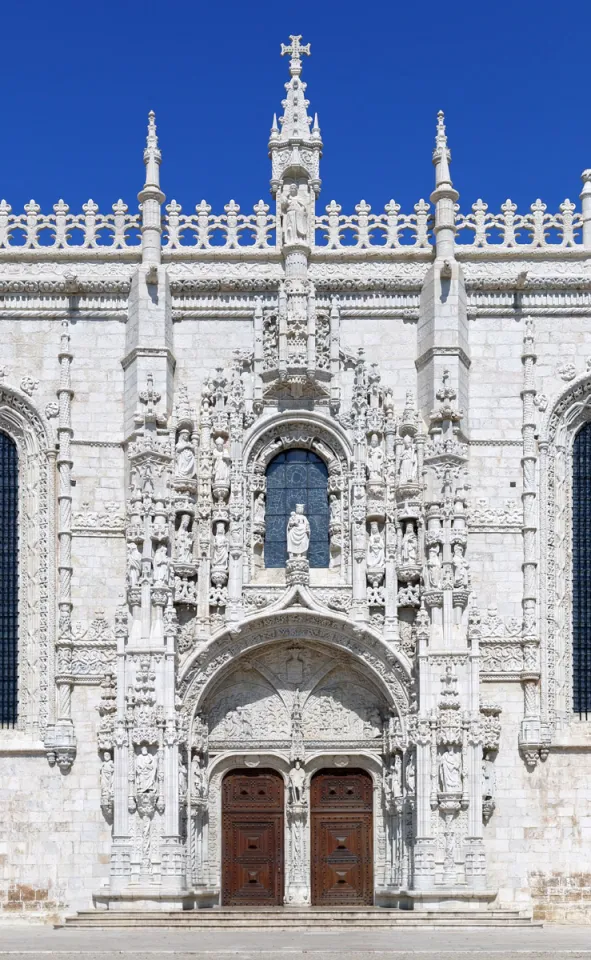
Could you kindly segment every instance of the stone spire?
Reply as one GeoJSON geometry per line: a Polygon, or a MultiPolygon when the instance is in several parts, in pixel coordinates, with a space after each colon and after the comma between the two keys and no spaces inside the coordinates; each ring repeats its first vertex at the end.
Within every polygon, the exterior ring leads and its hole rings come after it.
{"type": "Polygon", "coordinates": [[[320,193],[319,163],[322,152],[322,143],[317,115],[313,121],[307,111],[310,102],[305,98],[306,83],[301,80],[302,66],[302,56],[310,56],[310,44],[302,44],[300,35],[291,35],[289,44],[281,44],[281,56],[288,55],[290,79],[285,85],[286,96],[282,103],[284,113],[278,120],[274,115],[269,142],[269,153],[272,163],[271,193],[279,199],[288,192],[291,185],[296,184],[301,195],[305,193],[310,197],[310,215],[313,215],[315,197],[320,193]]]}
{"type": "Polygon", "coordinates": [[[437,130],[433,160],[435,168],[435,189],[431,195],[431,200],[435,207],[435,235],[437,258],[449,258],[454,256],[455,220],[455,206],[460,194],[454,189],[451,178],[450,169],[451,153],[448,147],[443,111],[439,111],[437,121],[437,130]]]}
{"type": "Polygon", "coordinates": [[[161,261],[161,217],[160,208],[166,197],[160,189],[159,171],[161,160],[161,153],[159,149],[154,112],[150,111],[148,118],[148,128],[146,146],[144,153],[144,163],[146,167],[146,175],[144,187],[138,196],[142,212],[142,260],[144,264],[159,265],[161,261]]]}

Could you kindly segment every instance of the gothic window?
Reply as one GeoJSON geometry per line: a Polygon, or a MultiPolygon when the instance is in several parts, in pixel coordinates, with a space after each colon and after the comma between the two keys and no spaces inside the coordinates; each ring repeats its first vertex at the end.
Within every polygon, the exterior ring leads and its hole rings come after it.
{"type": "Polygon", "coordinates": [[[10,437],[0,431],[0,727],[11,727],[17,722],[18,693],[18,457],[16,445],[10,437]]]}
{"type": "Polygon", "coordinates": [[[286,529],[289,516],[298,504],[304,504],[305,512],[310,524],[310,543],[308,555],[310,567],[329,567],[329,513],[327,489],[328,473],[325,463],[311,451],[295,449],[280,453],[269,464],[266,471],[267,481],[266,527],[264,553],[266,568],[284,567],[287,560],[286,529]]]}
{"type": "Polygon", "coordinates": [[[573,536],[572,540],[573,578],[573,706],[575,712],[586,715],[591,713],[591,423],[586,423],[575,437],[573,448],[573,472],[572,505],[573,536]]]}

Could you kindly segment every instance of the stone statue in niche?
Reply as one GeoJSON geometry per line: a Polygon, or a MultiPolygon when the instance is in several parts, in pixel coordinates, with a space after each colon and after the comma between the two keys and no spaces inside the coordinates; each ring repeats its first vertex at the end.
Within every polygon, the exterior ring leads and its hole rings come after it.
{"type": "Polygon", "coordinates": [[[308,520],[304,513],[304,504],[297,504],[295,511],[291,511],[287,526],[287,550],[289,558],[296,557],[306,557],[308,552],[310,539],[310,525],[308,520]]]}
{"type": "Polygon", "coordinates": [[[207,777],[205,768],[199,755],[197,755],[193,758],[192,767],[192,793],[194,798],[202,800],[207,797],[207,777]]]}
{"type": "Polygon", "coordinates": [[[383,534],[380,532],[378,522],[372,521],[370,525],[370,530],[367,549],[367,565],[368,569],[382,569],[385,565],[385,547],[383,534]]]}
{"type": "Polygon", "coordinates": [[[229,487],[230,486],[231,462],[230,458],[227,453],[225,441],[219,436],[215,439],[213,453],[213,480],[215,485],[229,487]]]}
{"type": "Polygon", "coordinates": [[[296,760],[294,765],[289,772],[288,797],[291,804],[302,804],[305,793],[305,781],[306,777],[305,772],[301,767],[300,761],[296,760]]]}
{"type": "Polygon", "coordinates": [[[405,773],[405,778],[406,788],[409,794],[414,794],[415,790],[416,776],[416,771],[414,754],[407,757],[405,773]]]}
{"type": "Polygon", "coordinates": [[[128,582],[130,587],[134,587],[138,585],[142,570],[142,561],[140,552],[136,543],[132,542],[127,544],[127,566],[128,582]]]}
{"type": "Polygon", "coordinates": [[[114,763],[110,751],[105,751],[103,755],[103,761],[101,765],[100,776],[101,803],[108,803],[112,800],[113,794],[114,768],[114,763]]]}
{"type": "Polygon", "coordinates": [[[456,542],[453,547],[453,555],[452,559],[454,579],[453,584],[455,588],[469,588],[469,568],[464,556],[462,545],[456,542]]]}
{"type": "Polygon", "coordinates": [[[288,195],[283,203],[283,233],[285,243],[295,243],[299,241],[307,242],[308,236],[307,224],[308,214],[306,205],[298,193],[298,188],[296,184],[291,184],[288,195]]]}
{"type": "Polygon", "coordinates": [[[181,429],[176,447],[176,472],[178,476],[187,479],[191,479],[195,476],[196,468],[196,461],[193,446],[190,441],[190,433],[188,429],[181,429]]]}
{"type": "Polygon", "coordinates": [[[384,768],[383,775],[383,785],[387,806],[394,800],[402,797],[402,764],[400,754],[396,753],[391,767],[389,771],[384,768]]]}
{"type": "Polygon", "coordinates": [[[482,762],[482,792],[483,800],[493,800],[495,796],[495,774],[493,761],[485,757],[482,762]]]}
{"type": "Polygon", "coordinates": [[[167,548],[165,545],[161,545],[156,549],[153,560],[154,582],[155,583],[167,584],[169,577],[169,561],[167,553],[167,548]]]}
{"type": "Polygon", "coordinates": [[[370,442],[367,453],[367,468],[368,478],[370,482],[382,482],[383,476],[384,453],[380,445],[379,437],[375,433],[371,435],[370,442]]]}
{"type": "Polygon", "coordinates": [[[441,589],[442,581],[442,566],[441,562],[440,549],[438,544],[434,544],[429,549],[429,554],[427,563],[428,577],[430,587],[434,589],[441,589]]]}
{"type": "Polygon", "coordinates": [[[181,798],[186,797],[187,788],[188,784],[188,774],[187,767],[183,760],[179,758],[179,794],[181,798]]]}
{"type": "Polygon", "coordinates": [[[399,478],[400,485],[416,483],[418,479],[416,454],[412,439],[409,435],[405,435],[403,439],[403,446],[400,455],[399,478]]]}
{"type": "Polygon", "coordinates": [[[137,793],[149,793],[154,791],[157,772],[157,765],[155,757],[148,752],[147,746],[143,745],[140,753],[136,759],[135,775],[136,789],[137,793]]]}
{"type": "Polygon", "coordinates": [[[438,772],[439,788],[442,793],[448,794],[459,793],[462,789],[461,764],[461,755],[453,749],[448,749],[441,754],[439,759],[438,772]]]}
{"type": "Polygon", "coordinates": [[[189,527],[191,518],[189,514],[182,514],[180,525],[175,536],[175,544],[176,560],[181,563],[191,563],[193,559],[192,552],[192,536],[189,527]]]}
{"type": "Polygon", "coordinates": [[[228,565],[229,549],[229,544],[224,522],[217,522],[213,540],[212,559],[212,569],[226,570],[228,565]]]}
{"type": "Polygon", "coordinates": [[[407,521],[401,545],[401,558],[403,563],[413,565],[418,562],[418,541],[412,521],[407,521]]]}
{"type": "Polygon", "coordinates": [[[261,524],[265,523],[265,493],[259,492],[255,497],[254,502],[253,519],[254,523],[261,524]]]}
{"type": "Polygon", "coordinates": [[[339,524],[341,521],[341,511],[340,498],[335,494],[331,494],[329,500],[329,512],[330,510],[329,519],[331,524],[339,524]]]}

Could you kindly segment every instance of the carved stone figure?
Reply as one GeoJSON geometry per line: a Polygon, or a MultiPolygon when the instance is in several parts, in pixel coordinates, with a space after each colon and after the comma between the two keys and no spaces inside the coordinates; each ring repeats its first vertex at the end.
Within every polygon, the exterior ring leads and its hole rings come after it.
{"type": "Polygon", "coordinates": [[[156,549],[153,560],[154,582],[155,583],[167,584],[169,577],[169,559],[167,553],[167,548],[165,545],[161,545],[156,549]]]}
{"type": "Polygon", "coordinates": [[[399,484],[407,484],[416,483],[418,478],[416,453],[412,439],[409,435],[405,435],[403,439],[403,446],[400,453],[399,474],[399,484]]]}
{"type": "Polygon", "coordinates": [[[176,447],[176,472],[179,477],[190,479],[195,476],[196,464],[194,449],[190,441],[190,433],[188,429],[181,429],[179,433],[179,438],[176,447]]]}
{"type": "Polygon", "coordinates": [[[107,802],[111,800],[113,795],[114,767],[114,763],[110,751],[105,751],[103,755],[103,761],[101,765],[100,776],[101,802],[107,802]]]}
{"type": "Polygon", "coordinates": [[[193,561],[192,551],[193,545],[192,536],[189,527],[191,518],[189,514],[182,514],[180,525],[175,535],[175,548],[176,560],[181,563],[189,563],[193,561]]]}
{"type": "Polygon", "coordinates": [[[205,768],[199,755],[197,755],[193,758],[192,765],[192,794],[194,799],[205,799],[207,795],[207,776],[205,768]]]}
{"type": "Polygon", "coordinates": [[[127,566],[128,582],[130,587],[135,587],[138,583],[141,575],[142,567],[142,560],[140,552],[136,543],[132,542],[127,544],[127,566]]]}
{"type": "Polygon", "coordinates": [[[482,760],[482,795],[484,800],[493,800],[495,796],[495,774],[493,762],[490,759],[486,758],[482,760]]]}
{"type": "Polygon", "coordinates": [[[367,565],[368,569],[382,569],[385,565],[385,547],[383,534],[380,532],[378,522],[372,521],[370,525],[370,530],[367,549],[367,565]]]}
{"type": "Polygon", "coordinates": [[[214,568],[223,570],[227,569],[229,553],[229,542],[224,523],[220,522],[216,524],[215,534],[213,539],[212,562],[212,570],[214,568]]]}
{"type": "Polygon", "coordinates": [[[370,442],[367,452],[367,468],[368,478],[370,482],[383,482],[383,476],[384,453],[380,445],[379,437],[375,433],[371,435],[370,442]]]}
{"type": "Polygon", "coordinates": [[[440,792],[448,794],[459,793],[462,789],[461,764],[461,754],[449,748],[440,754],[438,770],[440,792]]]}
{"type": "Polygon", "coordinates": [[[265,523],[265,512],[266,506],[264,493],[260,492],[255,497],[254,501],[253,518],[254,523],[261,524],[265,523]]]}
{"type": "Polygon", "coordinates": [[[467,588],[469,585],[469,567],[464,555],[462,545],[456,542],[453,547],[453,556],[452,560],[454,577],[454,587],[459,588],[467,588]]]}
{"type": "Polygon", "coordinates": [[[300,761],[296,760],[289,773],[289,779],[288,792],[290,803],[295,804],[299,804],[303,802],[305,790],[305,781],[306,777],[305,772],[301,767],[300,761]]]}
{"type": "Polygon", "coordinates": [[[418,540],[415,532],[413,522],[407,521],[401,545],[401,559],[404,564],[415,565],[418,561],[418,540]]]}
{"type": "Polygon", "coordinates": [[[187,767],[183,760],[179,758],[179,794],[181,798],[184,798],[186,795],[188,783],[188,774],[187,767]]]}
{"type": "Polygon", "coordinates": [[[341,522],[341,509],[340,498],[335,494],[331,494],[329,498],[330,524],[337,524],[341,522]]]}
{"type": "Polygon", "coordinates": [[[215,485],[230,487],[231,465],[231,460],[227,453],[225,441],[219,436],[215,439],[213,453],[213,480],[215,485]]]}
{"type": "Polygon", "coordinates": [[[310,527],[309,522],[304,513],[304,504],[297,504],[295,511],[291,511],[287,526],[287,549],[289,557],[306,557],[308,552],[310,539],[310,527]]]}
{"type": "Polygon", "coordinates": [[[286,243],[294,243],[300,241],[307,241],[308,236],[307,225],[308,214],[306,204],[298,194],[298,188],[296,184],[292,184],[287,197],[283,203],[283,229],[284,239],[286,243]]]}
{"type": "Polygon", "coordinates": [[[406,788],[409,794],[414,794],[416,781],[416,770],[414,753],[412,754],[406,759],[405,778],[406,788]]]}
{"type": "Polygon", "coordinates": [[[147,746],[142,745],[140,754],[136,757],[135,773],[136,793],[148,793],[154,791],[157,772],[157,763],[155,757],[148,752],[147,746]]]}
{"type": "Polygon", "coordinates": [[[440,548],[438,544],[434,544],[429,548],[427,565],[428,573],[428,578],[430,587],[436,589],[440,589],[442,584],[442,568],[440,552],[440,548]]]}

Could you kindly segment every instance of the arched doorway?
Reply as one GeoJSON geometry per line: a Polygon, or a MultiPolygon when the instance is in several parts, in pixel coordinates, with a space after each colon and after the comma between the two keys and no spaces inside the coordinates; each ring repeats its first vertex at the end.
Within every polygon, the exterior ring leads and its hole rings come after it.
{"type": "Polygon", "coordinates": [[[250,770],[242,769],[229,772],[224,779],[222,790],[222,904],[235,906],[244,905],[280,905],[283,901],[284,784],[281,775],[272,770],[250,770]]]}
{"type": "Polygon", "coordinates": [[[312,904],[332,906],[369,905],[373,904],[373,783],[369,773],[358,769],[340,769],[336,770],[321,770],[312,778],[310,792],[311,832],[311,874],[312,904]]]}

